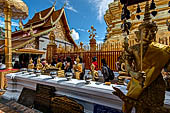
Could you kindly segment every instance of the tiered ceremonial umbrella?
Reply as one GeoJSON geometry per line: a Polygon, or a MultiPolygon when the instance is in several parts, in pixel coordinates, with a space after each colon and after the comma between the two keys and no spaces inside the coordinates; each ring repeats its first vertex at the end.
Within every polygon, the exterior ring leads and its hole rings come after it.
{"type": "Polygon", "coordinates": [[[11,19],[25,19],[28,15],[28,8],[26,4],[21,0],[0,0],[0,16],[5,18],[5,62],[7,69],[12,69],[12,50],[11,46],[12,48],[11,37],[11,19]]]}

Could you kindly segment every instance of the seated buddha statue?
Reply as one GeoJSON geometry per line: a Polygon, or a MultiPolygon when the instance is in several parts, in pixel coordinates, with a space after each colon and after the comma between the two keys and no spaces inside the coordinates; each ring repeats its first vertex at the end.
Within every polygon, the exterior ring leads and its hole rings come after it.
{"type": "Polygon", "coordinates": [[[62,66],[62,64],[61,59],[58,59],[58,61],[56,65],[56,68],[60,70],[59,71],[61,70],[62,66]]]}
{"type": "Polygon", "coordinates": [[[44,62],[43,70],[46,70],[50,68],[49,64],[45,61],[44,62]]]}
{"type": "Polygon", "coordinates": [[[37,61],[36,69],[38,70],[42,70],[43,68],[43,66],[40,61],[40,58],[38,58],[37,61]]]}
{"type": "Polygon", "coordinates": [[[80,80],[80,74],[81,74],[83,70],[82,67],[82,63],[81,65],[80,60],[78,56],[76,59],[76,64],[74,66],[74,70],[75,78],[79,80],[80,80]]]}
{"type": "Polygon", "coordinates": [[[91,79],[94,81],[98,81],[99,77],[98,75],[98,71],[97,66],[98,68],[97,58],[95,57],[92,58],[92,63],[90,69],[91,67],[91,74],[93,78],[91,79]]]}
{"type": "Polygon", "coordinates": [[[31,58],[29,62],[28,69],[34,69],[34,64],[32,58],[31,58]]]}

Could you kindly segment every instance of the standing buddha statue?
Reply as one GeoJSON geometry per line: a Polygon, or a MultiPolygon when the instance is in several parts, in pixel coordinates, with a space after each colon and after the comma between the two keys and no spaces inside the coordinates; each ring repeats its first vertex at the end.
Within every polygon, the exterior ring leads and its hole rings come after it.
{"type": "Polygon", "coordinates": [[[76,64],[74,66],[75,78],[79,80],[80,80],[80,74],[81,74],[83,70],[82,69],[82,64],[80,64],[80,60],[78,56],[77,56],[76,60],[76,64]]]}

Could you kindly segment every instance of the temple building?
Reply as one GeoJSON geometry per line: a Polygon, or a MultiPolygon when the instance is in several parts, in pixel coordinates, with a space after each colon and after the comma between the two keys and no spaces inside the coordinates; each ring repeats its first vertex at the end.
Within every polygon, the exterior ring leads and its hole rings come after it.
{"type": "MultiPolygon", "coordinates": [[[[77,47],[77,46],[70,34],[70,29],[67,20],[65,12],[64,7],[58,10],[55,9],[55,5],[53,5],[53,6],[49,8],[39,12],[35,13],[32,19],[31,19],[25,24],[23,24],[21,20],[19,24],[20,30],[15,30],[17,31],[12,32],[12,48],[13,58],[18,57],[18,58],[24,54],[26,54],[27,58],[25,59],[29,60],[30,54],[39,54],[46,58],[47,45],[48,45],[50,41],[49,36],[51,32],[54,32],[55,36],[55,43],[57,46],[58,47],[63,48],[63,50],[68,49],[66,50],[70,50],[73,48],[77,47]]],[[[4,45],[5,41],[4,39],[0,39],[0,54],[4,55],[4,45]]]]}
{"type": "MultiPolygon", "coordinates": [[[[113,0],[115,1],[109,4],[109,8],[106,12],[104,16],[105,21],[107,25],[107,33],[106,37],[107,37],[106,43],[113,43],[115,42],[119,44],[121,46],[124,39],[124,35],[123,37],[121,27],[122,22],[121,20],[122,6],[119,0],[113,0]]],[[[170,34],[168,30],[167,24],[167,20],[170,19],[168,12],[170,10],[170,6],[169,8],[168,5],[169,0],[155,0],[157,14],[154,18],[154,16],[152,16],[152,20],[156,22],[159,30],[157,34],[157,38],[156,41],[167,45],[170,44],[170,34]]],[[[145,2],[139,4],[140,6],[141,12],[137,14],[136,12],[137,10],[137,5],[133,5],[128,7],[131,13],[131,18],[127,21],[130,21],[132,24],[130,31],[129,39],[129,43],[130,45],[134,45],[135,43],[135,39],[136,35],[135,35],[134,31],[137,31],[138,27],[141,23],[144,17],[144,10],[145,2]],[[139,20],[135,17],[138,15],[140,15],[140,19],[139,20]]]]}

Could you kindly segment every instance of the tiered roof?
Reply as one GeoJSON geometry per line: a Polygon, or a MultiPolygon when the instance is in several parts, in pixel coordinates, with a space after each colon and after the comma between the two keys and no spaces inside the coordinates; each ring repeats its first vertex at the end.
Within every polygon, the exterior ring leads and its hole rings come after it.
{"type": "MultiPolygon", "coordinates": [[[[63,21],[64,27],[66,31],[66,35],[69,42],[72,43],[76,48],[77,46],[70,34],[70,29],[68,25],[64,9],[64,7],[58,10],[55,10],[54,4],[53,6],[40,12],[36,13],[35,14],[32,19],[30,19],[24,26],[23,24],[23,29],[19,30],[12,33],[12,49],[16,49],[18,48],[25,47],[23,46],[31,41],[33,41],[35,40],[34,36],[35,37],[41,36],[47,34],[51,31],[55,29],[56,29],[56,23],[61,19],[63,21]],[[31,29],[34,33],[34,35],[32,37],[31,34],[31,29]]],[[[2,50],[4,46],[0,44],[0,51],[2,50]]]]}

